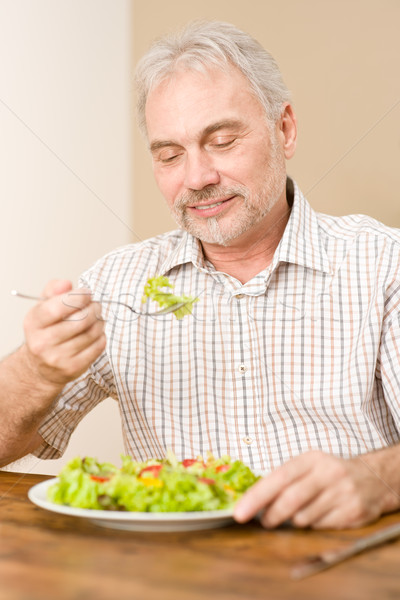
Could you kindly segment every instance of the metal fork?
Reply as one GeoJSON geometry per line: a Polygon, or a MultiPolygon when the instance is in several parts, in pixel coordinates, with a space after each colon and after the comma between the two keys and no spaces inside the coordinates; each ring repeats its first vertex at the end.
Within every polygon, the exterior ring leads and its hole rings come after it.
{"type": "Polygon", "coordinates": [[[379,530],[373,533],[362,537],[344,548],[325,551],[319,554],[308,557],[294,567],[291,572],[291,579],[300,579],[317,573],[333,566],[349,558],[367,550],[373,548],[400,537],[400,522],[379,530]]]}
{"type": "MultiPolygon", "coordinates": [[[[156,311],[146,312],[138,311],[133,308],[128,304],[117,300],[106,299],[102,299],[99,303],[117,304],[125,307],[129,309],[132,313],[144,316],[163,316],[175,311],[187,304],[187,302],[182,302],[173,304],[168,307],[156,311]]],[[[46,298],[22,293],[16,290],[12,290],[11,295],[22,298],[31,300],[42,301],[46,300],[46,298]]]]}

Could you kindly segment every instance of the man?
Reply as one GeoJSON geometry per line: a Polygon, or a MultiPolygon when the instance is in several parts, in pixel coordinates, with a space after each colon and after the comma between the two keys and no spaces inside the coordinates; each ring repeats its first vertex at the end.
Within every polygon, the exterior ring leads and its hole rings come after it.
{"type": "Polygon", "coordinates": [[[27,313],[25,345],[3,363],[1,372],[2,396],[1,456],[4,464],[31,451],[44,458],[60,457],[78,421],[103,398],[111,396],[119,400],[126,451],[138,459],[161,456],[171,447],[181,459],[211,450],[215,455],[229,454],[268,474],[245,495],[236,508],[235,517],[244,522],[259,512],[262,523],[271,528],[289,519],[297,526],[355,528],[399,507],[399,338],[400,286],[398,282],[400,233],[366,217],[334,218],[314,213],[293,181],[286,178],[285,161],[293,156],[296,144],[296,118],[276,63],[252,38],[227,23],[193,23],[176,37],[157,41],[138,66],[139,118],[151,152],[156,180],[181,229],[116,251],[99,260],[81,279],[81,289],[72,291],[70,282],[53,282],[43,291],[47,299],[27,313]],[[177,322],[173,317],[147,318],[106,303],[102,308],[105,324],[98,317],[102,298],[129,301],[139,310],[145,281],[156,274],[167,275],[177,292],[200,297],[192,316],[177,322]]]}

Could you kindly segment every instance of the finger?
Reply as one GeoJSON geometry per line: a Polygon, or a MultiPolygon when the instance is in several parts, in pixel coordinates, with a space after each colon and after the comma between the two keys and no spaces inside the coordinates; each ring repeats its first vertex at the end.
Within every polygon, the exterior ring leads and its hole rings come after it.
{"type": "Polygon", "coordinates": [[[101,309],[98,303],[92,303],[85,308],[85,310],[76,312],[69,317],[44,329],[43,332],[47,339],[49,344],[54,345],[60,344],[81,334],[88,330],[97,322],[102,331],[104,328],[104,322],[101,316],[101,309]]]}
{"type": "Polygon", "coordinates": [[[359,470],[354,472],[352,461],[340,461],[339,468],[335,469],[336,476],[331,478],[324,486],[321,494],[296,514],[292,519],[293,523],[298,526],[310,526],[314,528],[329,527],[341,528],[356,527],[371,521],[378,517],[381,512],[381,506],[375,495],[376,483],[368,478],[360,478],[359,470]]]}
{"type": "Polygon", "coordinates": [[[49,351],[78,336],[83,334],[92,327],[94,323],[98,323],[98,331],[104,330],[104,321],[98,317],[98,307],[96,303],[92,303],[87,309],[87,314],[79,313],[75,313],[74,319],[61,321],[44,328],[36,329],[32,331],[28,328],[26,331],[27,346],[32,354],[39,357],[45,354],[49,351]]]}
{"type": "Polygon", "coordinates": [[[381,513],[379,503],[370,503],[366,502],[362,495],[355,493],[342,495],[339,490],[333,488],[330,490],[326,490],[316,502],[303,510],[294,518],[294,524],[298,526],[309,526],[316,529],[325,528],[332,528],[339,529],[359,527],[372,521],[379,517],[381,513]]]}
{"type": "Polygon", "coordinates": [[[367,519],[363,520],[362,518],[356,519],[352,519],[344,507],[335,507],[328,510],[317,519],[313,521],[310,525],[313,529],[345,529],[361,527],[363,525],[371,522],[371,519],[367,519]]]}
{"type": "MultiPolygon", "coordinates": [[[[262,525],[267,528],[271,528],[276,527],[288,520],[294,520],[306,510],[308,506],[312,505],[319,496],[323,488],[321,482],[311,475],[297,480],[293,483],[285,488],[281,493],[263,512],[260,518],[262,525]]],[[[306,523],[300,526],[309,525],[306,523]]]]}
{"type": "MultiPolygon", "coordinates": [[[[53,356],[60,357],[61,360],[68,360],[79,354],[87,348],[96,343],[98,339],[104,335],[104,323],[96,321],[88,328],[87,328],[79,334],[58,345],[53,350],[53,356]]],[[[57,364],[57,359],[55,359],[55,363],[57,364]]]]}
{"type": "Polygon", "coordinates": [[[64,294],[58,296],[54,296],[37,304],[28,314],[25,321],[26,327],[34,329],[44,328],[69,318],[82,319],[87,313],[87,308],[91,301],[91,293],[89,289],[82,288],[78,290],[72,290],[64,294]]]}
{"type": "Polygon", "coordinates": [[[86,371],[95,360],[99,357],[106,347],[106,337],[104,333],[92,343],[92,344],[74,356],[71,360],[67,370],[70,379],[74,379],[86,371]]]}
{"type": "Polygon", "coordinates": [[[291,519],[294,525],[301,527],[313,527],[327,515],[339,507],[343,517],[353,504],[355,496],[351,494],[345,480],[337,479],[330,482],[328,487],[324,485],[321,489],[321,493],[314,497],[311,502],[301,508],[291,519]]]}
{"type": "Polygon", "coordinates": [[[301,478],[308,472],[310,468],[306,460],[301,460],[293,459],[280,467],[253,485],[242,497],[236,505],[234,511],[234,518],[239,522],[245,522],[254,517],[259,511],[272,503],[282,492],[282,491],[294,481],[301,478]]]}
{"type": "Polygon", "coordinates": [[[66,293],[73,289],[72,283],[68,280],[50,280],[46,285],[41,295],[45,298],[49,298],[58,295],[66,293]]]}
{"type": "Polygon", "coordinates": [[[310,466],[309,472],[289,486],[281,494],[265,511],[262,517],[263,524],[267,527],[273,527],[290,518],[295,525],[303,527],[310,526],[317,521],[326,513],[341,503],[344,510],[348,510],[349,506],[359,497],[356,491],[354,481],[349,477],[347,461],[321,453],[310,452],[303,456],[310,466]]]}
{"type": "Polygon", "coordinates": [[[104,350],[106,346],[106,337],[104,333],[101,336],[83,350],[72,357],[62,357],[57,365],[57,368],[50,367],[45,369],[46,375],[46,379],[51,382],[57,384],[63,384],[75,379],[85,372],[101,354],[104,350]]]}

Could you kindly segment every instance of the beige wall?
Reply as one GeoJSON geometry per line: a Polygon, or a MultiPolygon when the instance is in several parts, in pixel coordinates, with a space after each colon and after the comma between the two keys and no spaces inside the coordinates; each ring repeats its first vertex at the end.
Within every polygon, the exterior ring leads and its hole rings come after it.
{"type": "MultiPolygon", "coordinates": [[[[131,0],[0,0],[0,250],[2,259],[0,304],[1,316],[0,356],[6,355],[23,340],[22,319],[29,306],[28,302],[10,297],[13,288],[39,295],[46,281],[52,278],[68,278],[76,282],[80,273],[110,249],[133,240],[131,207],[132,203],[132,21],[131,0]]],[[[92,454],[104,460],[118,460],[122,449],[118,403],[108,400],[87,417],[74,434],[66,455],[60,462],[26,459],[14,468],[54,474],[70,456],[92,454]]]]}
{"type": "MultiPolygon", "coordinates": [[[[396,0],[250,0],[203,0],[199,3],[177,0],[165,2],[157,0],[138,1],[134,3],[135,61],[139,58],[154,38],[195,18],[212,18],[229,21],[246,30],[260,41],[276,58],[292,95],[299,122],[299,138],[296,156],[288,164],[288,172],[295,177],[314,208],[323,212],[338,214],[357,212],[367,213],[393,226],[400,227],[399,184],[400,180],[400,38],[398,30],[400,21],[400,2],[396,0]]],[[[136,132],[135,145],[135,195],[134,214],[135,232],[143,238],[175,227],[152,179],[150,161],[140,137],[136,132]]]]}

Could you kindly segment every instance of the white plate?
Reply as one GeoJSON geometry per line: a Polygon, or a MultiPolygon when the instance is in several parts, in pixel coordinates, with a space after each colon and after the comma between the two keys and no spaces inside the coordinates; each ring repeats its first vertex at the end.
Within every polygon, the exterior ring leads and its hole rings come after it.
{"type": "Polygon", "coordinates": [[[78,508],[52,503],[47,498],[47,490],[49,486],[56,482],[57,477],[40,483],[32,487],[28,492],[28,497],[33,503],[42,508],[50,511],[76,517],[86,518],[93,523],[104,527],[136,531],[143,531],[164,532],[197,530],[221,527],[233,523],[233,509],[223,510],[191,512],[166,512],[162,513],[111,511],[78,508]]]}

